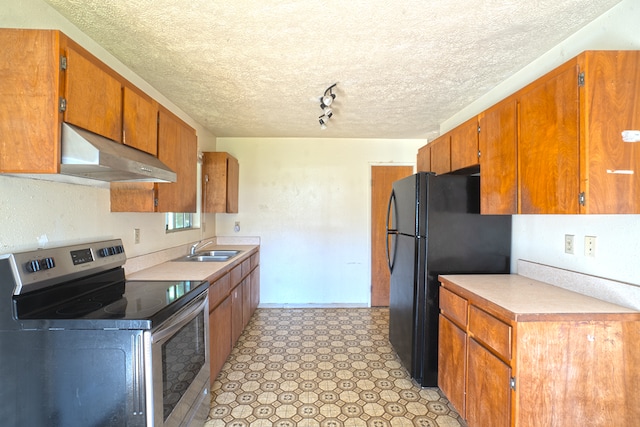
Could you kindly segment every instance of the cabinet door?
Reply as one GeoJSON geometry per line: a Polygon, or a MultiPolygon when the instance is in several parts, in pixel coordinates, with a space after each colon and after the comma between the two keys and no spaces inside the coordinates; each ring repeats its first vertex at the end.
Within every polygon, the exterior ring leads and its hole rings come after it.
{"type": "Polygon", "coordinates": [[[59,64],[61,52],[59,52],[59,33],[54,31],[11,29],[0,29],[0,43],[4,60],[0,62],[0,172],[13,173],[58,173],[60,165],[60,121],[62,116],[58,109],[59,88],[62,82],[59,64]]]}
{"type": "Polygon", "coordinates": [[[155,201],[157,197],[156,192],[157,188],[156,184],[152,183],[120,182],[110,182],[110,212],[155,212],[156,208],[155,201]]]}
{"type": "Polygon", "coordinates": [[[586,124],[580,138],[587,158],[582,184],[586,196],[584,213],[597,214],[640,213],[640,144],[636,142],[624,142],[621,133],[626,130],[640,130],[640,57],[640,51],[601,51],[597,52],[587,52],[582,56],[580,68],[584,73],[585,84],[580,89],[581,113],[586,124]]]}
{"type": "Polygon", "coordinates": [[[239,165],[237,159],[225,152],[205,152],[204,154],[202,179],[203,197],[203,212],[214,213],[238,213],[238,207],[239,165]]]}
{"type": "Polygon", "coordinates": [[[153,155],[157,157],[158,137],[157,139],[158,119],[158,111],[157,104],[149,97],[126,85],[123,90],[123,125],[122,142],[125,144],[153,155]]]}
{"type": "Polygon", "coordinates": [[[476,116],[453,129],[450,133],[451,155],[451,170],[454,171],[478,165],[478,124],[476,116]]]}
{"type": "Polygon", "coordinates": [[[467,348],[466,350],[467,334],[455,325],[448,319],[441,314],[439,318],[438,357],[438,386],[443,392],[460,415],[465,419],[465,382],[466,360],[467,348]]]}
{"type": "Polygon", "coordinates": [[[260,271],[259,267],[255,267],[250,274],[250,279],[251,287],[250,285],[251,293],[251,315],[253,315],[259,304],[260,298],[260,271]]]}
{"type": "Polygon", "coordinates": [[[517,171],[516,106],[515,98],[507,98],[484,112],[480,115],[479,120],[480,131],[479,135],[480,167],[480,188],[481,200],[480,205],[482,214],[517,214],[517,171]]]}
{"type": "Polygon", "coordinates": [[[519,95],[519,130],[518,151],[519,209],[522,214],[579,214],[579,171],[578,73],[576,61],[570,61],[527,87],[519,95]]]}
{"type": "Polygon", "coordinates": [[[209,342],[210,352],[210,373],[211,383],[213,383],[230,353],[232,348],[231,325],[231,318],[232,314],[231,305],[231,298],[227,297],[215,308],[210,312],[209,316],[210,338],[209,342]]]}
{"type": "Polygon", "coordinates": [[[417,166],[417,172],[431,172],[431,145],[427,144],[418,150],[416,168],[417,166]]]}
{"type": "Polygon", "coordinates": [[[511,391],[510,386],[511,368],[473,339],[469,339],[468,354],[467,379],[466,418],[469,427],[489,426],[494,427],[509,427],[511,423],[511,391]]]}
{"type": "Polygon", "coordinates": [[[243,330],[247,325],[251,317],[252,312],[251,311],[251,290],[249,276],[242,281],[241,285],[242,289],[242,314],[243,330]]]}
{"type": "Polygon", "coordinates": [[[451,171],[451,147],[450,134],[448,133],[431,142],[431,171],[437,174],[443,174],[451,171]]]}
{"type": "Polygon", "coordinates": [[[122,85],[120,81],[106,71],[107,67],[103,64],[72,46],[67,46],[67,63],[65,96],[67,103],[64,117],[65,121],[103,136],[115,141],[121,142],[122,126],[122,85]]]}
{"type": "Polygon", "coordinates": [[[239,180],[239,164],[237,159],[231,156],[227,156],[227,186],[226,209],[226,213],[238,213],[239,180]]]}
{"type": "Polygon", "coordinates": [[[243,286],[237,285],[231,292],[231,326],[232,348],[238,340],[242,333],[244,327],[243,322],[243,286]]]}
{"type": "Polygon", "coordinates": [[[194,130],[186,125],[178,118],[169,112],[161,110],[159,114],[158,137],[158,158],[177,174],[177,181],[173,183],[158,183],[158,201],[157,212],[196,212],[197,182],[197,138],[194,130]]]}

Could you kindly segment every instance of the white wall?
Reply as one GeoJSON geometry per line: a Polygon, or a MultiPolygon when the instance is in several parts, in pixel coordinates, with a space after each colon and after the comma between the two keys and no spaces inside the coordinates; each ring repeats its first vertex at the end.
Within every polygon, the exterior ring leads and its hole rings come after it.
{"type": "MultiPolygon", "coordinates": [[[[109,212],[109,191],[104,185],[96,187],[0,176],[0,217],[4,221],[0,227],[0,254],[32,249],[47,245],[51,246],[105,238],[122,238],[128,256],[130,257],[188,243],[213,234],[215,227],[215,215],[205,215],[206,233],[202,229],[166,234],[164,214],[158,213],[133,214],[109,212]],[[133,228],[141,229],[141,243],[134,246],[133,237],[133,228]]],[[[0,28],[36,28],[61,30],[123,76],[171,110],[197,130],[200,150],[215,150],[215,136],[208,132],[142,79],[127,68],[42,0],[11,0],[0,2],[0,28]]]]}
{"type": "MultiPolygon", "coordinates": [[[[516,215],[513,219],[513,231],[512,268],[515,272],[515,259],[524,259],[561,268],[640,285],[640,265],[638,261],[640,228],[640,215],[564,215],[516,215]],[[596,258],[584,257],[584,235],[597,236],[596,258]],[[576,238],[575,256],[564,254],[564,234],[574,234],[576,238]]],[[[634,50],[640,49],[640,32],[637,27],[640,20],[640,2],[636,0],[623,0],[622,2],[510,78],[442,124],[441,131],[446,131],[461,123],[585,50],[609,49],[634,50]]]]}
{"type": "Polygon", "coordinates": [[[218,150],[229,152],[239,160],[240,166],[239,214],[218,214],[216,235],[259,235],[261,239],[261,304],[324,304],[339,303],[370,304],[370,258],[371,166],[377,164],[414,164],[418,147],[426,144],[425,140],[319,139],[218,138],[218,150]],[[241,233],[233,233],[235,221],[241,222],[241,233]]]}

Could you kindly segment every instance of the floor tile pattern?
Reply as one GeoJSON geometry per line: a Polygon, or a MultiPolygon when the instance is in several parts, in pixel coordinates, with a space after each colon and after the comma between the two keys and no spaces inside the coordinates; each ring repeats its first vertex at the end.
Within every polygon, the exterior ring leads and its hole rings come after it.
{"type": "Polygon", "coordinates": [[[258,309],[240,338],[212,388],[212,407],[205,427],[404,427],[465,427],[464,423],[438,388],[421,388],[408,376],[388,340],[388,309],[347,308],[279,309],[258,309]]]}

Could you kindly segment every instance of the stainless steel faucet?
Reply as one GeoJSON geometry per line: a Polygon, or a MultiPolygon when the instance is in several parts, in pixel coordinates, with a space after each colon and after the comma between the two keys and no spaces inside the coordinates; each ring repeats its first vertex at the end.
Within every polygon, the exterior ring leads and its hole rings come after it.
{"type": "Polygon", "coordinates": [[[203,244],[202,245],[202,241],[200,241],[192,245],[190,249],[190,254],[191,256],[195,255],[197,249],[201,249],[213,243],[211,240],[207,242],[203,244]]]}

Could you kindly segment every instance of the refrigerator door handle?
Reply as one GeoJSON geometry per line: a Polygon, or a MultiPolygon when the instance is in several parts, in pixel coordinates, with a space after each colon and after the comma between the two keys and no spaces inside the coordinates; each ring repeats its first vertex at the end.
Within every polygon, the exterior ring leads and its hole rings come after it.
{"type": "Polygon", "coordinates": [[[393,258],[390,254],[390,235],[397,235],[397,230],[390,228],[391,210],[393,206],[395,209],[395,192],[392,190],[389,200],[388,205],[386,220],[386,241],[385,248],[389,271],[392,272],[393,268],[393,261],[391,261],[395,259],[395,240],[393,247],[393,258]]]}

